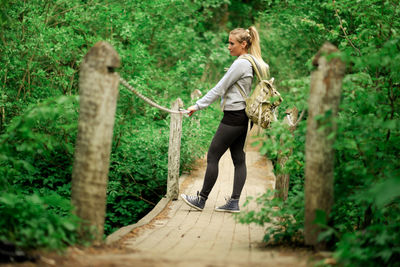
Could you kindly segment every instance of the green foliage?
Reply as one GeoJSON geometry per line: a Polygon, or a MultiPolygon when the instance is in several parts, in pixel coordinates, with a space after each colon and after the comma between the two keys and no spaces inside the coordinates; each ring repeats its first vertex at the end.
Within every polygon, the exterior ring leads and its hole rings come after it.
{"type": "MultiPolygon", "coordinates": [[[[343,92],[344,96],[341,106],[343,111],[339,113],[337,140],[335,146],[337,153],[335,176],[335,205],[332,212],[332,224],[343,236],[338,244],[337,256],[345,262],[352,261],[367,265],[371,262],[391,265],[399,256],[399,252],[393,248],[393,242],[397,242],[400,237],[398,230],[398,216],[400,192],[400,176],[398,159],[399,155],[399,125],[398,106],[389,103],[391,96],[376,90],[376,85],[371,82],[371,78],[364,75],[356,74],[347,76],[344,82],[343,92]],[[394,239],[384,243],[377,243],[375,239],[388,234],[394,239]],[[353,244],[356,239],[359,245],[354,247],[354,254],[348,254],[348,243],[353,244]],[[371,253],[373,249],[376,253],[371,253]]],[[[394,90],[389,87],[383,90],[394,90]]]]}
{"type": "Polygon", "coordinates": [[[72,160],[77,126],[78,104],[77,97],[71,97],[61,96],[61,97],[50,99],[40,104],[29,107],[23,115],[14,118],[9,125],[6,132],[0,138],[0,160],[1,164],[0,171],[2,188],[9,190],[13,188],[23,188],[24,192],[30,194],[37,190],[44,194],[49,193],[56,189],[63,196],[68,197],[70,188],[69,184],[72,168],[72,160]]]}
{"type": "MultiPolygon", "coordinates": [[[[348,64],[347,72],[343,82],[342,97],[337,122],[339,130],[330,137],[335,138],[335,202],[328,221],[320,220],[315,222],[327,229],[319,236],[333,249],[338,260],[345,265],[361,266],[396,265],[400,256],[396,244],[400,238],[398,227],[400,181],[399,162],[400,118],[399,113],[400,81],[399,76],[400,24],[397,19],[400,9],[397,1],[319,1],[265,1],[271,7],[261,14],[260,20],[264,25],[261,37],[263,42],[265,58],[271,67],[271,74],[276,77],[284,100],[283,109],[295,106],[300,110],[307,110],[307,78],[312,67],[310,63],[323,42],[328,41],[338,46],[341,51],[339,56],[348,64]]],[[[303,208],[293,202],[304,180],[304,168],[305,122],[301,122],[292,134],[280,123],[274,123],[272,128],[265,134],[269,137],[262,147],[262,151],[275,163],[279,156],[286,155],[289,150],[292,154],[283,169],[275,164],[276,173],[290,173],[290,185],[289,198],[280,211],[284,211],[286,205],[303,215],[303,208]]],[[[273,214],[271,209],[265,208],[260,214],[247,218],[247,222],[256,221],[264,216],[273,214]]],[[[273,207],[277,200],[264,199],[260,203],[263,207],[273,207]]],[[[278,232],[276,241],[288,241],[292,240],[278,232]]],[[[303,219],[301,214],[295,224],[303,225],[303,219]]],[[[275,215],[286,221],[286,213],[275,215]]],[[[271,239],[271,230],[267,230],[266,239],[271,239]]],[[[294,238],[299,232],[289,234],[294,238]]]]}
{"type": "Polygon", "coordinates": [[[79,220],[71,214],[72,208],[69,201],[70,191],[70,179],[72,167],[73,145],[75,140],[77,124],[77,97],[70,97],[63,96],[53,99],[49,99],[42,103],[28,107],[24,114],[13,118],[4,134],[0,138],[0,181],[1,187],[0,196],[0,212],[1,216],[0,225],[1,230],[0,239],[10,241],[21,247],[32,249],[37,248],[48,248],[59,250],[78,241],[77,229],[79,220]]]}
{"type": "Polygon", "coordinates": [[[0,240],[7,240],[14,243],[18,246],[29,249],[46,248],[50,248],[60,250],[67,246],[78,242],[77,230],[79,219],[70,213],[71,209],[69,201],[55,194],[42,198],[36,194],[23,196],[17,194],[1,192],[0,197],[0,213],[2,217],[0,221],[0,240]],[[53,210],[56,206],[58,211],[53,210]]]}
{"type": "Polygon", "coordinates": [[[264,194],[254,199],[249,196],[243,206],[246,206],[253,201],[257,204],[257,208],[248,212],[243,212],[236,216],[236,219],[241,223],[247,223],[245,224],[255,223],[265,227],[265,234],[263,240],[268,244],[302,244],[303,240],[302,231],[303,233],[304,193],[301,185],[294,185],[286,202],[278,198],[273,198],[274,191],[268,191],[264,194]]]}
{"type": "MultiPolygon", "coordinates": [[[[247,27],[254,23],[259,28],[263,55],[284,99],[279,118],[283,117],[283,110],[295,106],[301,111],[306,110],[312,57],[326,40],[339,47],[341,57],[348,65],[337,122],[339,130],[330,137],[335,138],[335,203],[328,221],[318,222],[327,230],[319,237],[331,244],[339,261],[346,265],[394,265],[399,256],[396,246],[399,241],[399,174],[400,120],[399,115],[400,51],[400,9],[396,0],[335,1],[289,0],[282,1],[262,0],[258,1],[217,0],[195,1],[102,1],[92,0],[26,1],[2,0],[0,7],[0,134],[1,238],[11,240],[25,247],[61,247],[75,242],[76,220],[69,215],[70,183],[78,114],[78,70],[84,54],[99,40],[106,40],[115,47],[122,59],[122,67],[117,71],[139,91],[167,107],[179,96],[187,106],[191,104],[190,93],[197,88],[204,93],[212,86],[232,60],[226,51],[226,42],[230,28],[247,27]],[[16,222],[11,227],[7,220],[16,222]]],[[[106,227],[107,234],[124,225],[136,222],[165,194],[169,124],[167,114],[150,107],[121,87],[115,123],[108,192],[106,227]]],[[[260,210],[239,215],[241,222],[273,225],[267,229],[265,240],[280,242],[302,242],[303,216],[306,114],[293,133],[279,121],[265,134],[269,137],[260,150],[274,162],[276,173],[290,173],[290,190],[288,201],[270,200],[270,192],[256,200],[260,210]],[[282,169],[276,162],[281,155],[291,155],[282,169]]],[[[181,154],[182,171],[189,170],[195,159],[205,152],[221,113],[212,107],[184,121],[181,154]]]]}
{"type": "Polygon", "coordinates": [[[337,249],[335,253],[335,257],[340,259],[343,264],[347,266],[356,263],[363,266],[398,266],[400,249],[398,247],[400,240],[398,234],[392,234],[400,231],[399,218],[397,218],[397,222],[386,225],[381,225],[375,224],[368,227],[363,231],[357,231],[353,233],[349,232],[345,233],[338,244],[337,249]]]}

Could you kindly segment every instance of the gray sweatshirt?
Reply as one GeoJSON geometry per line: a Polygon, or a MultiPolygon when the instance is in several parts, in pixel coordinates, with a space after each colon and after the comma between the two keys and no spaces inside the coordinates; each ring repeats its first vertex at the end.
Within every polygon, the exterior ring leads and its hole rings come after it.
{"type": "MultiPolygon", "coordinates": [[[[217,85],[213,88],[203,97],[196,102],[196,106],[198,110],[203,109],[207,107],[220,97],[221,97],[221,102],[221,107],[224,101],[224,97],[226,97],[226,101],[225,105],[224,110],[231,111],[240,110],[245,109],[245,100],[239,90],[235,85],[236,81],[247,96],[250,93],[253,76],[253,71],[251,63],[247,59],[237,58],[232,64],[221,80],[217,84],[217,85]]],[[[258,66],[259,64],[253,56],[253,58],[258,66]]]]}

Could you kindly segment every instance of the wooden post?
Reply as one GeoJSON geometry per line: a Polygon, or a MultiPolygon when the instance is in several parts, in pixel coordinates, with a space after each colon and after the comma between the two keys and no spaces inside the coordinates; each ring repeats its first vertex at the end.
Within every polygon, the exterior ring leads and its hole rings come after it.
{"type": "MultiPolygon", "coordinates": [[[[179,191],[179,180],[180,158],[180,152],[182,129],[182,122],[183,114],[171,114],[170,129],[169,145],[168,156],[168,170],[167,193],[167,198],[174,200],[178,199],[179,191]]],[[[172,105],[172,110],[179,110],[179,108],[183,107],[183,102],[179,97],[172,105]]]]}
{"type": "Polygon", "coordinates": [[[337,115],[341,92],[342,81],[345,69],[345,65],[338,57],[328,60],[326,56],[330,54],[338,51],[336,47],[329,43],[325,43],[313,59],[313,64],[319,68],[312,73],[310,93],[308,104],[309,108],[308,112],[306,141],[305,200],[305,241],[307,245],[312,245],[318,248],[324,248],[324,244],[316,242],[321,229],[314,222],[317,210],[324,212],[327,220],[333,204],[334,153],[332,146],[334,142],[337,126],[335,119],[337,115]]]}
{"type": "Polygon", "coordinates": [[[72,176],[72,191],[71,200],[76,209],[75,211],[78,216],[83,219],[85,223],[81,231],[81,235],[86,235],[88,229],[95,227],[95,233],[89,233],[95,235],[95,239],[96,243],[100,243],[103,239],[106,204],[106,191],[108,180],[109,163],[117,98],[118,94],[119,75],[112,70],[120,66],[120,59],[117,53],[110,44],[103,42],[97,42],[89,51],[84,58],[80,68],[79,81],[80,107],[77,138],[76,143],[72,176]]]}
{"type": "MultiPolygon", "coordinates": [[[[274,197],[283,199],[284,201],[287,199],[288,195],[290,175],[281,173],[276,176],[276,180],[274,197]]],[[[295,129],[296,129],[296,125],[292,125],[297,121],[298,113],[298,111],[296,107],[291,108],[293,109],[287,109],[285,113],[286,115],[284,119],[284,123],[288,125],[288,127],[292,133],[292,135],[295,129]],[[290,118],[287,117],[290,116],[290,118]]],[[[284,168],[288,159],[292,153],[292,149],[291,148],[289,155],[282,155],[282,151],[279,151],[277,162],[280,165],[281,169],[284,168]]],[[[283,141],[281,137],[280,143],[282,146],[284,141],[283,141]]]]}

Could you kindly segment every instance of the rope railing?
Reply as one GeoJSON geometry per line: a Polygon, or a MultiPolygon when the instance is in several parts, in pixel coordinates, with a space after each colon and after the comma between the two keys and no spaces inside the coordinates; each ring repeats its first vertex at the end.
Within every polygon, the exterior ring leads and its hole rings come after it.
{"type": "Polygon", "coordinates": [[[179,180],[180,158],[180,152],[182,129],[182,115],[188,116],[189,111],[183,109],[183,102],[179,97],[172,105],[172,109],[167,108],[160,105],[155,102],[142,94],[135,89],[124,79],[119,75],[119,80],[121,84],[131,91],[141,99],[150,105],[163,111],[167,112],[171,114],[170,129],[170,133],[168,151],[168,167],[167,188],[167,192],[166,197],[173,200],[177,200],[179,193],[179,180]]]}
{"type": "MultiPolygon", "coordinates": [[[[190,112],[186,110],[181,108],[179,110],[175,110],[169,109],[158,104],[142,94],[131,86],[125,79],[120,76],[119,79],[121,84],[138,96],[139,98],[143,100],[150,105],[163,111],[173,114],[187,114],[190,112]]],[[[297,126],[297,125],[302,118],[304,114],[304,110],[303,110],[299,118],[296,122],[293,122],[290,114],[287,115],[288,122],[290,126],[297,126]]],[[[275,121],[279,120],[278,119],[275,112],[273,113],[274,121],[275,121]]]]}
{"type": "Polygon", "coordinates": [[[128,89],[138,96],[140,98],[152,106],[166,112],[174,114],[186,114],[190,112],[188,111],[183,109],[175,110],[169,109],[158,104],[153,101],[139,92],[130,85],[125,79],[120,76],[119,79],[122,85],[123,85],[128,89]]]}

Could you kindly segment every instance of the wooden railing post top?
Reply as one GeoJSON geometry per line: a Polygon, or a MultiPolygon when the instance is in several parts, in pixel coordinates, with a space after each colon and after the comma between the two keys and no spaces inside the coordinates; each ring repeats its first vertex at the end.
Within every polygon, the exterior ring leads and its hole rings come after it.
{"type": "Polygon", "coordinates": [[[339,51],[334,45],[328,42],[326,42],[319,50],[315,55],[312,61],[313,66],[319,66],[320,64],[319,60],[320,60],[322,56],[329,54],[334,53],[339,51]]]}
{"type": "Polygon", "coordinates": [[[184,105],[184,104],[181,98],[177,98],[173,103],[174,105],[176,103],[178,107],[178,108],[182,108],[184,105]]]}
{"type": "Polygon", "coordinates": [[[85,56],[83,63],[88,64],[92,68],[101,73],[106,74],[114,71],[114,69],[120,67],[120,58],[118,54],[114,48],[107,42],[103,41],[99,41],[91,48],[85,56]]]}
{"type": "MultiPolygon", "coordinates": [[[[326,42],[319,50],[314,57],[312,61],[312,64],[317,67],[323,66],[327,64],[327,60],[326,55],[328,55],[339,52],[338,48],[332,44],[328,42],[326,42]]],[[[331,65],[339,67],[338,68],[338,72],[344,72],[345,65],[338,56],[337,58],[333,58],[332,61],[333,61],[331,65]]]]}

